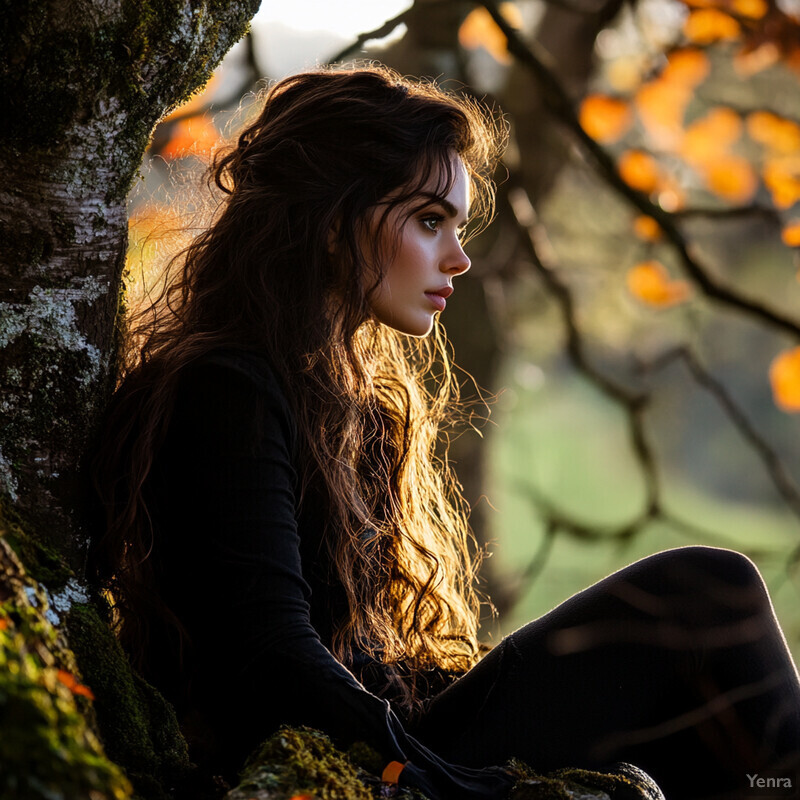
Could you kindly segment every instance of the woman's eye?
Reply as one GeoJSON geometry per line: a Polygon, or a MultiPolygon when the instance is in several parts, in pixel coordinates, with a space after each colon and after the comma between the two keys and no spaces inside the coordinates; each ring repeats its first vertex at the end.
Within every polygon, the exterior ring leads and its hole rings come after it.
{"type": "Polygon", "coordinates": [[[435,216],[430,217],[426,217],[421,220],[423,225],[432,232],[437,232],[440,224],[442,220],[441,217],[435,216]]]}

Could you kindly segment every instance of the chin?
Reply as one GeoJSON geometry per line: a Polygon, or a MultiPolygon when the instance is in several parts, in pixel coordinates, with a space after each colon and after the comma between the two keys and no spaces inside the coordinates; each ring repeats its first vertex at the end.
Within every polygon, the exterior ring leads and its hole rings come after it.
{"type": "Polygon", "coordinates": [[[429,335],[433,329],[434,317],[423,320],[394,320],[378,319],[381,323],[401,333],[414,338],[423,338],[429,335]]]}
{"type": "Polygon", "coordinates": [[[426,325],[422,325],[396,326],[395,329],[402,333],[403,333],[414,338],[423,338],[429,335],[433,328],[433,318],[426,325]]]}

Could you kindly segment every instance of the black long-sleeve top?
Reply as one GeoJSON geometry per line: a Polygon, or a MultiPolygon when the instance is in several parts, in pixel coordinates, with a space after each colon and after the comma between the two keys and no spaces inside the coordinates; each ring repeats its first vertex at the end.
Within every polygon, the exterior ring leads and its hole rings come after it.
{"type": "Polygon", "coordinates": [[[342,745],[365,740],[388,761],[408,762],[400,782],[424,790],[430,798],[507,798],[512,779],[500,769],[472,770],[446,764],[408,735],[388,702],[369,692],[328,650],[335,615],[348,612],[343,590],[329,574],[323,538],[326,505],[313,493],[298,507],[298,434],[286,399],[266,360],[249,352],[226,351],[206,356],[184,370],[163,445],[159,448],[145,489],[154,528],[153,561],[162,598],[183,625],[189,644],[181,646],[167,630],[154,630],[149,657],[150,677],[175,704],[197,758],[228,769],[239,767],[249,751],[281,724],[303,724],[322,729],[342,745]]]}

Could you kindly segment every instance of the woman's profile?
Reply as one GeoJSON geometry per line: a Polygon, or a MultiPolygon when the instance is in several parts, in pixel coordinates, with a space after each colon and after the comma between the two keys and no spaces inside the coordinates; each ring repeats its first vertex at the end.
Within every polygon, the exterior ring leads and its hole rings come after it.
{"type": "Polygon", "coordinates": [[[751,561],[732,551],[694,546],[660,553],[610,576],[509,636],[485,654],[480,644],[475,551],[463,502],[439,437],[457,413],[458,394],[438,320],[469,263],[462,242],[492,216],[492,172],[503,145],[503,129],[479,105],[377,67],[313,71],[281,80],[267,92],[260,115],[214,163],[212,175],[223,197],[215,221],[176,259],[177,279],[131,323],[121,377],[95,464],[95,485],[105,514],[91,551],[94,574],[116,603],[120,637],[134,664],[174,704],[195,761],[210,772],[232,775],[252,749],[283,723],[318,727],[343,745],[364,740],[386,761],[404,765],[399,780],[434,799],[507,797],[513,780],[502,766],[515,757],[541,771],[629,762],[651,774],[671,799],[748,797],[748,773],[796,768],[800,742],[800,684],[762,581],[751,561]]]}

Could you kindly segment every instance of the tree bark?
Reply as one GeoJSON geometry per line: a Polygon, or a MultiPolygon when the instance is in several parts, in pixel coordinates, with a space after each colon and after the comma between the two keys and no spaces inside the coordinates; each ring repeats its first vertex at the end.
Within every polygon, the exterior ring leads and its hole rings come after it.
{"type": "Polygon", "coordinates": [[[155,124],[162,115],[203,85],[228,48],[242,35],[260,0],[0,0],[0,92],[6,105],[0,123],[0,287],[0,491],[28,525],[79,569],[82,549],[80,529],[75,520],[81,459],[112,386],[115,334],[127,240],[126,197],[155,124]]]}

